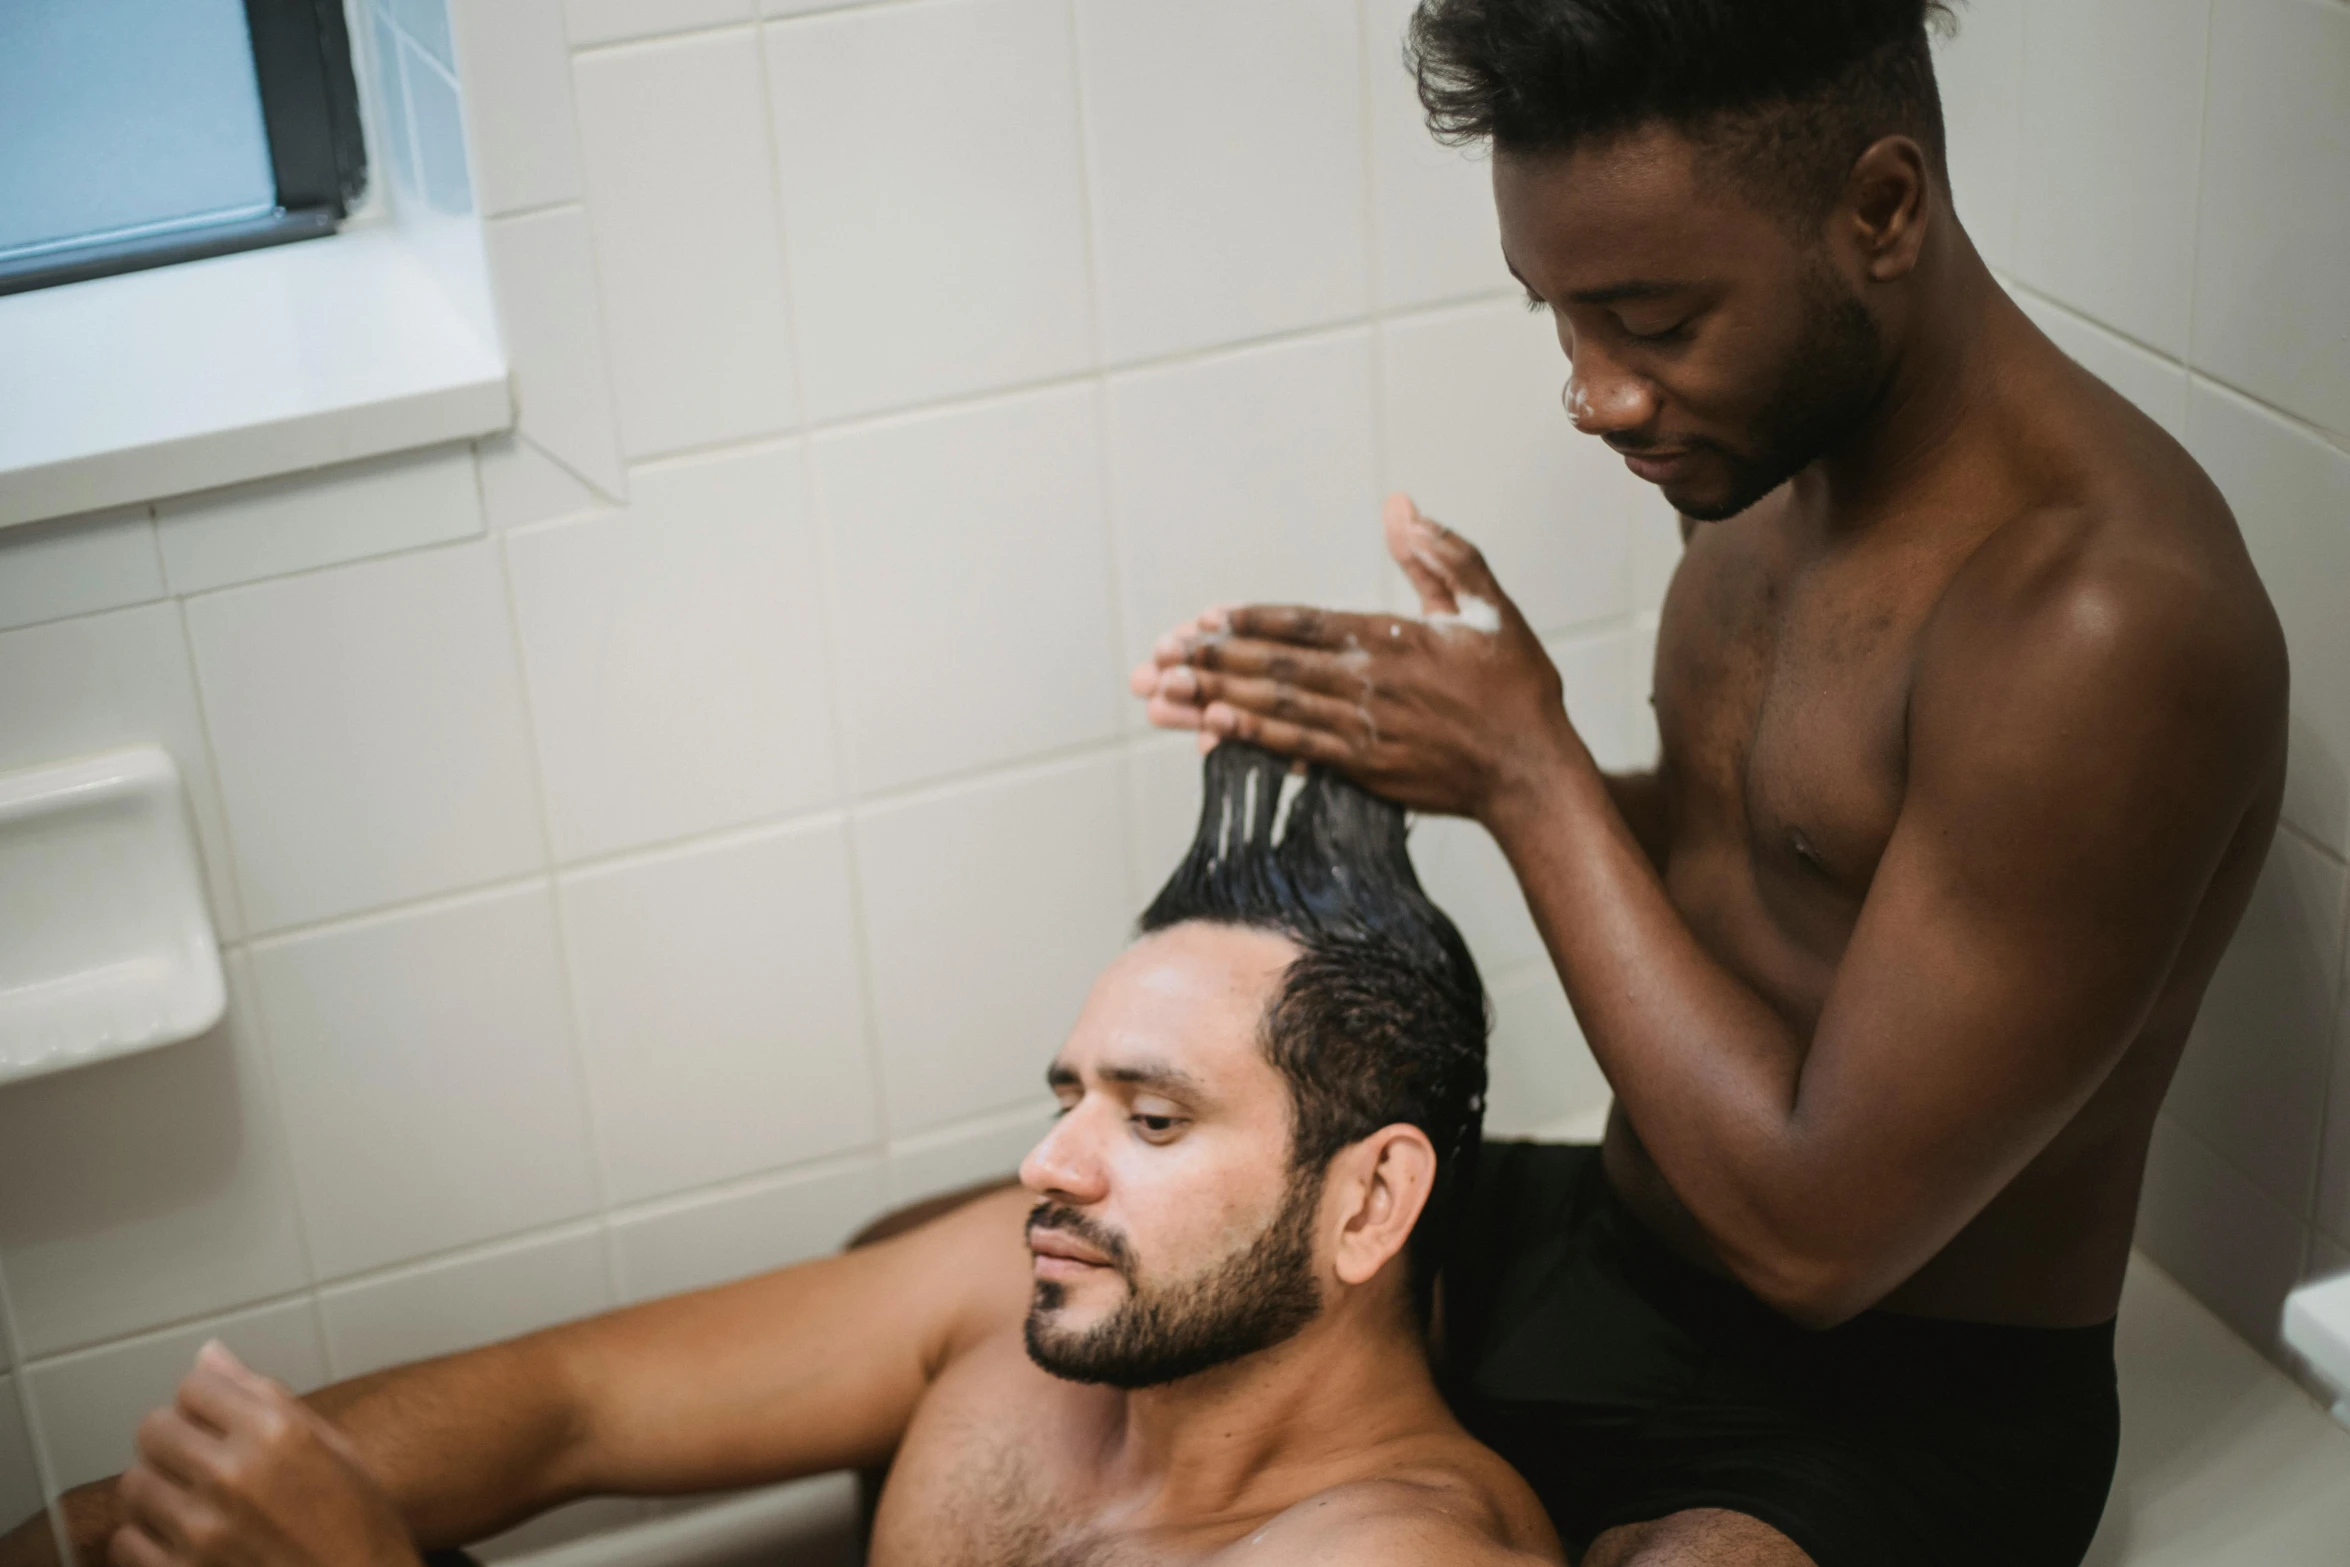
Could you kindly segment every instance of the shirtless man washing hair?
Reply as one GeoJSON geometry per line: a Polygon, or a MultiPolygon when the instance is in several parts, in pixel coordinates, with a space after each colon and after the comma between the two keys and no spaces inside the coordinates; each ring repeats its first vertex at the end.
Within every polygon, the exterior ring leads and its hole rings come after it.
{"type": "MultiPolygon", "coordinates": [[[[691,1493],[891,1461],[872,1540],[872,1563],[1300,1562],[1493,1564],[1561,1559],[1534,1494],[1448,1414],[1423,1353],[1429,1283],[1459,1206],[1457,1168],[1475,1155],[1484,1081],[1484,993],[1464,945],[1412,876],[1401,811],[1323,774],[1296,790],[1275,837],[1287,763],[1237,745],[1214,755],[1198,842],[1142,921],[1143,936],[1104,972],[1048,1074],[1063,1113],[1022,1165],[1021,1184],[867,1249],[335,1386],[302,1401],[208,1347],[170,1406],[146,1419],[131,1471],[67,1499],[84,1566],[415,1567],[420,1549],[467,1543],[578,1495],[691,1493]]],[[[43,1560],[46,1530],[38,1518],[0,1544],[0,1564],[43,1560]]]]}

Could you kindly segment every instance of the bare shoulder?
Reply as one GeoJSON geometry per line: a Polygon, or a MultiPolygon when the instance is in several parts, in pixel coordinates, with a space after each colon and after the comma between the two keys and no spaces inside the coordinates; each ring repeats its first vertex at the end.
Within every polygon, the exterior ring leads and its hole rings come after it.
{"type": "Polygon", "coordinates": [[[961,1357],[975,1347],[1018,1327],[1025,1315],[1032,1290],[1031,1261],[1025,1241],[1025,1221],[1035,1199],[1014,1186],[983,1195],[916,1227],[864,1248],[860,1254],[887,1271],[906,1290],[946,1307],[939,1317],[939,1339],[932,1353],[939,1363],[961,1357]]]}
{"type": "Polygon", "coordinates": [[[1356,1567],[1525,1567],[1564,1562],[1564,1551],[1533,1493],[1500,1459],[1478,1447],[1474,1455],[1335,1486],[1292,1507],[1244,1541],[1252,1559],[1301,1564],[1344,1563],[1356,1567]]]}
{"type": "Polygon", "coordinates": [[[2182,452],[2153,482],[2118,482],[2028,510],[1992,532],[1950,581],[1919,645],[1919,717],[1935,706],[1998,705],[2009,724],[2028,727],[2036,717],[2071,726],[2094,706],[2102,724],[2147,724],[2194,731],[2221,743],[2239,763],[2257,769],[2285,727],[2288,668],[2282,628],[2225,503],[2182,452]]]}

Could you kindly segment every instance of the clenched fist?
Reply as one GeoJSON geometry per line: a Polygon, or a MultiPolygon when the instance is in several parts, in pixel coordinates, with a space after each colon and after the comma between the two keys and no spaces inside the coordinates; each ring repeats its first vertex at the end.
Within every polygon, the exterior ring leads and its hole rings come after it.
{"type": "Polygon", "coordinates": [[[121,1477],[117,1493],[124,1521],[111,1540],[113,1567],[417,1567],[419,1557],[393,1503],[361,1466],[345,1437],[278,1383],[252,1371],[216,1341],[204,1346],[171,1405],[150,1413],[137,1432],[138,1461],[121,1477]]]}

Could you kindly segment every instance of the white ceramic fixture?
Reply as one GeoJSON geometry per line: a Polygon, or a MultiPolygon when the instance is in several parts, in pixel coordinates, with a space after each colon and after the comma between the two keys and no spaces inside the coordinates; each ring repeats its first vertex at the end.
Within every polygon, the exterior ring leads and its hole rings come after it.
{"type": "Polygon", "coordinates": [[[2332,1410],[2337,1420],[2350,1427],[2350,1274],[2343,1274],[2296,1289],[2287,1296],[2282,1337],[2341,1395],[2332,1410]]]}
{"type": "Polygon", "coordinates": [[[176,766],[161,748],[143,745],[0,775],[0,1084],[186,1039],[210,1029],[222,1016],[226,992],[196,847],[176,766]]]}

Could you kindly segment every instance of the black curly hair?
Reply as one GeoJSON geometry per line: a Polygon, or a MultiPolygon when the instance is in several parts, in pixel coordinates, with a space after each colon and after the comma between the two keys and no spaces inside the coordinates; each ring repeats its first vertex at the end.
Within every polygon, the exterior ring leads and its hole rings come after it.
{"type": "Polygon", "coordinates": [[[1410,23],[1405,52],[1433,133],[1446,142],[1490,141],[1501,151],[1542,154],[1657,123],[1683,131],[1758,203],[1800,221],[1826,216],[1860,152],[1887,134],[1910,135],[1945,174],[1943,126],[1928,37],[1929,24],[1954,21],[1947,0],[1422,0],[1410,23]]]}
{"type": "Polygon", "coordinates": [[[1204,760],[1204,805],[1190,850],[1138,922],[1143,935],[1193,920],[1282,933],[1299,947],[1262,1024],[1265,1049],[1292,1092],[1292,1171],[1312,1191],[1336,1152],[1385,1126],[1408,1122],[1428,1135],[1439,1157],[1436,1184],[1410,1244],[1414,1299],[1420,1310],[1456,1224],[1456,1205],[1477,1151],[1486,1085],[1487,1007],[1479,972],[1455,925],[1423,892],[1408,854],[1405,812],[1334,773],[1317,767],[1293,781],[1290,761],[1245,743],[1225,741],[1204,760]]]}

